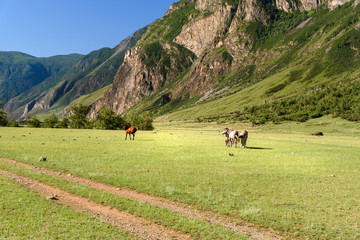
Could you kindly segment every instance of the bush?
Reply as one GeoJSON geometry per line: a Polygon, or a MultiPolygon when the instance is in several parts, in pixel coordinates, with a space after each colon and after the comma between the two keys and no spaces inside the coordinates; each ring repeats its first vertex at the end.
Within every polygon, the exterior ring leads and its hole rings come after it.
{"type": "Polygon", "coordinates": [[[20,127],[20,126],[17,121],[13,118],[9,120],[7,124],[8,127],[20,127]]]}
{"type": "Polygon", "coordinates": [[[140,130],[152,130],[154,129],[153,124],[153,120],[149,112],[145,112],[140,114],[139,115],[134,113],[130,114],[127,118],[127,122],[131,125],[134,126],[140,130]]]}
{"type": "Polygon", "coordinates": [[[36,118],[38,117],[33,117],[27,121],[27,125],[31,127],[38,128],[42,127],[41,126],[41,123],[39,119],[36,118]]]}
{"type": "Polygon", "coordinates": [[[68,118],[64,117],[66,118],[61,119],[56,125],[55,127],[58,128],[68,128],[70,122],[68,118]]]}
{"type": "Polygon", "coordinates": [[[81,129],[91,128],[91,125],[89,119],[86,117],[88,113],[90,110],[90,106],[82,105],[84,104],[80,104],[75,106],[74,106],[71,108],[73,112],[73,113],[70,117],[70,125],[69,123],[70,128],[81,129]]]}
{"type": "Polygon", "coordinates": [[[0,102],[0,126],[7,126],[7,113],[1,110],[2,106],[1,100],[0,102]]]}
{"type": "Polygon", "coordinates": [[[58,117],[54,114],[53,114],[47,118],[45,118],[43,123],[42,127],[47,128],[54,128],[58,122],[59,121],[58,117]]]}
{"type": "Polygon", "coordinates": [[[125,125],[125,121],[123,120],[119,114],[115,114],[111,109],[105,108],[100,111],[99,115],[95,121],[95,124],[96,128],[102,129],[113,130],[120,129],[125,125]]]}

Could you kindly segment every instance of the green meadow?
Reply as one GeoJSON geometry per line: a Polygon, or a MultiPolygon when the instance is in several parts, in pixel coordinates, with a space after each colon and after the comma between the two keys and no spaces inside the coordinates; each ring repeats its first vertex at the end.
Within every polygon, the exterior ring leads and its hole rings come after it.
{"type": "MultiPolygon", "coordinates": [[[[279,231],[285,236],[315,239],[360,239],[360,177],[359,173],[360,161],[360,124],[325,117],[298,124],[294,123],[270,124],[255,128],[245,124],[233,123],[219,125],[202,123],[157,122],[155,131],[138,131],[134,141],[125,140],[125,131],[17,128],[0,128],[0,157],[6,157],[26,163],[91,179],[118,187],[123,187],[193,205],[200,209],[215,211],[254,224],[260,228],[271,228],[279,231]],[[231,127],[239,130],[246,127],[249,131],[248,148],[225,148],[223,136],[219,132],[225,127],[231,127]],[[310,136],[315,131],[325,132],[323,137],[310,136]],[[40,156],[47,156],[48,162],[38,162],[40,156]]],[[[11,185],[15,189],[19,188],[1,177],[1,184],[11,185]]],[[[194,233],[191,235],[206,239],[212,238],[194,233]]],[[[2,198],[12,201],[13,197],[1,194],[2,198]]],[[[233,238],[225,232],[220,238],[233,238]]],[[[155,216],[158,210],[154,209],[149,214],[155,216]]],[[[36,202],[36,197],[32,196],[29,202],[36,202]]],[[[179,227],[180,231],[191,231],[186,228],[179,227]]],[[[183,220],[185,225],[192,224],[187,220],[183,220]]],[[[0,168],[6,168],[3,163],[0,168]]],[[[0,191],[6,191],[3,186],[0,191]]],[[[131,204],[125,202],[121,205],[131,204]]],[[[197,231],[202,231],[200,226],[197,231]]]]}
{"type": "Polygon", "coordinates": [[[77,212],[67,207],[45,199],[27,190],[20,185],[3,176],[0,176],[0,204],[1,209],[0,220],[0,239],[113,239],[117,238],[130,239],[138,239],[116,228],[112,228],[110,224],[103,223],[89,214],[77,212]]]}

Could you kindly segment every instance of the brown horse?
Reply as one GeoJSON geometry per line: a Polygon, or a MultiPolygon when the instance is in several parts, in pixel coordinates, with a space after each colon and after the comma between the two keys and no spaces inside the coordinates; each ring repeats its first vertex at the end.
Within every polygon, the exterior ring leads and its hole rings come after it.
{"type": "Polygon", "coordinates": [[[239,136],[241,140],[241,142],[242,148],[246,148],[246,144],[248,137],[248,132],[245,130],[243,130],[240,134],[240,136],[239,136]]]}
{"type": "Polygon", "coordinates": [[[125,141],[126,139],[127,141],[127,136],[129,133],[129,137],[131,141],[131,133],[133,136],[133,141],[135,138],[135,134],[137,130],[134,126],[128,127],[130,126],[125,125],[124,128],[124,129],[126,133],[125,141]]]}

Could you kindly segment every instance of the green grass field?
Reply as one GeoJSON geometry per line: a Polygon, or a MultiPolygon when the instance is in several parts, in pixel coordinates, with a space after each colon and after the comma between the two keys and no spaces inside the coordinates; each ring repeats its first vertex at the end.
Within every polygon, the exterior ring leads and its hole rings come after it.
{"type": "Polygon", "coordinates": [[[0,200],[1,204],[0,225],[0,239],[113,239],[117,238],[130,239],[138,239],[128,234],[99,221],[94,217],[84,213],[76,212],[69,208],[39,197],[38,195],[27,190],[20,185],[0,175],[0,200]]]}
{"type": "MultiPolygon", "coordinates": [[[[115,186],[128,188],[177,201],[194,205],[200,208],[222,213],[254,224],[262,228],[270,228],[278,230],[285,236],[319,239],[359,239],[360,201],[360,178],[358,171],[360,164],[360,124],[323,118],[309,121],[301,124],[287,123],[279,125],[266,125],[259,128],[249,128],[248,149],[225,148],[220,130],[226,126],[241,129],[245,126],[238,123],[220,125],[171,122],[167,124],[157,122],[155,131],[141,131],[137,133],[135,141],[124,141],[125,133],[121,131],[14,128],[0,128],[0,156],[58,171],[66,172],[115,186]],[[324,131],[325,137],[316,137],[309,134],[315,131],[324,131]],[[38,162],[39,156],[47,156],[48,162],[38,162]],[[228,153],[234,153],[233,158],[228,153]]],[[[204,235],[195,233],[192,235],[207,239],[204,235]]],[[[225,234],[223,238],[232,238],[225,234]]],[[[192,224],[187,219],[186,225],[192,224]]],[[[153,210],[155,216],[157,210],[153,210]]]]}

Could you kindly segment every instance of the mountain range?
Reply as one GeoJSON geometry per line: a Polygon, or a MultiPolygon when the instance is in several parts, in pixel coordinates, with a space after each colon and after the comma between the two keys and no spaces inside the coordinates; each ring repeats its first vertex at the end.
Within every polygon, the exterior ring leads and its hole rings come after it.
{"type": "Polygon", "coordinates": [[[253,123],[287,120],[305,121],[310,118],[331,114],[351,120],[360,120],[359,96],[360,56],[360,13],[359,1],[335,0],[331,1],[295,0],[182,0],[173,4],[165,15],[147,27],[138,31],[113,49],[106,48],[95,51],[86,56],[72,55],[38,59],[22,53],[0,53],[0,100],[10,117],[22,120],[34,115],[43,116],[53,113],[66,115],[70,106],[79,103],[91,105],[90,117],[95,117],[104,106],[118,113],[150,111],[152,115],[163,120],[183,120],[214,121],[250,119],[253,123]]]}

